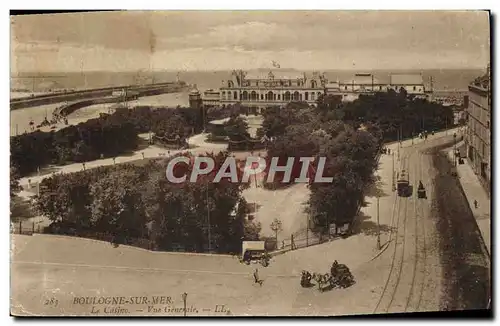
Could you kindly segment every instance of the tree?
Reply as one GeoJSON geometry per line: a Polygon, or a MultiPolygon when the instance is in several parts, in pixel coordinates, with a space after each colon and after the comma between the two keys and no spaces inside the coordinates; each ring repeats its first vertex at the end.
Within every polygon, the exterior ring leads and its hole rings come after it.
{"type": "Polygon", "coordinates": [[[233,115],[224,125],[224,129],[225,133],[231,140],[236,141],[240,141],[245,140],[250,138],[248,131],[248,125],[246,121],[241,117],[233,115]]]}
{"type": "Polygon", "coordinates": [[[254,222],[246,220],[244,222],[244,239],[250,241],[257,241],[261,238],[259,237],[262,228],[260,222],[254,222]]]}
{"type": "Polygon", "coordinates": [[[51,176],[50,178],[43,179],[40,185],[40,194],[35,197],[35,209],[42,215],[46,216],[53,222],[65,225],[70,225],[79,229],[85,229],[89,228],[91,224],[89,207],[91,200],[89,192],[89,185],[94,177],[93,173],[83,171],[70,174],[58,175],[51,176]]]}
{"type": "Polygon", "coordinates": [[[136,185],[140,183],[140,175],[137,170],[131,169],[126,171],[120,170],[114,170],[109,172],[94,182],[90,187],[90,194],[92,198],[91,206],[91,221],[97,231],[102,232],[102,231],[129,237],[142,237],[146,221],[144,207],[139,189],[136,185]]]}
{"type": "Polygon", "coordinates": [[[16,196],[16,193],[23,189],[21,188],[19,182],[19,175],[16,168],[11,166],[10,169],[10,196],[12,197],[16,196]]]}

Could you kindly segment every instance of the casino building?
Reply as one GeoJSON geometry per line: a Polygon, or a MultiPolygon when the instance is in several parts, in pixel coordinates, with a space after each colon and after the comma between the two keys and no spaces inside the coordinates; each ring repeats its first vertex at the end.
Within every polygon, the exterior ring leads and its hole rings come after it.
{"type": "Polygon", "coordinates": [[[243,106],[249,107],[255,111],[260,112],[267,107],[274,106],[281,106],[293,101],[304,101],[314,106],[319,96],[325,93],[326,80],[323,75],[315,72],[308,76],[305,72],[301,74],[294,71],[288,71],[279,69],[275,71],[269,71],[265,73],[249,73],[242,71],[233,71],[230,79],[223,81],[221,86],[218,91],[208,90],[203,93],[202,102],[204,106],[218,106],[232,105],[239,103],[243,106]]]}
{"type": "Polygon", "coordinates": [[[232,72],[230,79],[223,81],[219,90],[207,90],[202,95],[196,90],[191,93],[189,102],[198,103],[206,107],[233,105],[237,103],[245,107],[249,107],[253,112],[260,112],[269,106],[281,106],[293,101],[303,101],[315,106],[317,99],[323,94],[342,96],[342,101],[352,101],[356,99],[362,94],[370,94],[391,89],[398,91],[403,87],[410,95],[428,97],[421,75],[391,75],[389,80],[385,82],[381,81],[371,74],[367,73],[358,73],[350,80],[329,82],[323,73],[315,72],[310,74],[278,69],[262,72],[250,73],[240,70],[236,70],[232,72]]]}

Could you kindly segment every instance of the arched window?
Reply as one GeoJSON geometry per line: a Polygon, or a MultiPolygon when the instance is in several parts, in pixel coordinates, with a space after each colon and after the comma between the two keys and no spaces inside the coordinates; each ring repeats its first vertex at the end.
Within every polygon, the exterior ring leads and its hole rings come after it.
{"type": "Polygon", "coordinates": [[[303,95],[301,94],[299,94],[299,100],[302,101],[303,99],[303,95]]]}
{"type": "Polygon", "coordinates": [[[268,101],[272,101],[274,99],[274,95],[272,91],[269,91],[266,95],[266,100],[268,101]]]}
{"type": "Polygon", "coordinates": [[[234,100],[237,100],[238,98],[237,92],[235,91],[234,90],[234,95],[233,96],[234,100]]]}
{"type": "Polygon", "coordinates": [[[234,85],[233,81],[230,80],[227,82],[228,88],[233,88],[234,86],[234,85]]]}
{"type": "Polygon", "coordinates": [[[281,98],[281,95],[279,93],[277,98],[280,102],[281,98]]]}
{"type": "Polygon", "coordinates": [[[222,100],[225,100],[226,98],[226,93],[224,90],[222,93],[222,100]]]}
{"type": "Polygon", "coordinates": [[[347,88],[349,87],[345,86],[345,90],[347,90],[347,88]]]}
{"type": "Polygon", "coordinates": [[[317,92],[318,99],[321,95],[321,92],[317,92]]]}
{"type": "Polygon", "coordinates": [[[257,93],[254,91],[252,91],[250,96],[250,100],[252,101],[256,101],[258,97],[257,98],[257,93]]]}
{"type": "Polygon", "coordinates": [[[311,88],[316,88],[316,84],[317,85],[315,80],[311,80],[311,88]]]}
{"type": "Polygon", "coordinates": [[[293,101],[299,101],[299,92],[297,91],[295,91],[293,95],[293,101]]]}
{"type": "Polygon", "coordinates": [[[291,99],[291,95],[289,91],[286,91],[284,95],[284,101],[290,101],[291,99]]]}
{"type": "Polygon", "coordinates": [[[248,100],[248,93],[247,91],[243,91],[242,95],[242,99],[243,101],[248,100]]]}
{"type": "Polygon", "coordinates": [[[309,93],[307,92],[305,92],[305,101],[308,101],[309,99],[309,95],[308,97],[309,93]]]}
{"type": "Polygon", "coordinates": [[[315,99],[315,93],[313,92],[311,92],[311,101],[314,101],[315,99]]]}

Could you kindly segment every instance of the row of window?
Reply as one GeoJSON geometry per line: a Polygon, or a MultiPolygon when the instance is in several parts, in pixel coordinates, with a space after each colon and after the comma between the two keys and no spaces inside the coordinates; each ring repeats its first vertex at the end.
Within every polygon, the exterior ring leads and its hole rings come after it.
{"type": "MultiPolygon", "coordinates": [[[[257,86],[261,85],[262,86],[271,83],[274,85],[278,86],[284,86],[282,87],[289,86],[287,87],[296,86],[305,86],[305,82],[303,80],[299,79],[292,83],[292,80],[285,80],[273,81],[271,82],[267,80],[258,81],[260,80],[252,81],[244,81],[243,84],[245,86],[257,86]]],[[[317,86],[317,81],[315,80],[311,80],[309,84],[311,88],[316,88],[317,86]]],[[[234,82],[230,80],[227,83],[227,87],[230,88],[234,88],[234,82]]]]}
{"type": "MultiPolygon", "coordinates": [[[[311,100],[312,101],[316,100],[316,94],[318,98],[322,93],[320,92],[306,92],[303,94],[296,91],[293,94],[288,91],[283,94],[283,96],[280,94],[276,94],[270,91],[265,94],[258,94],[254,91],[250,92],[244,91],[241,94],[241,101],[256,101],[260,100],[271,101],[303,101],[303,100],[307,101],[311,100]]],[[[229,92],[223,91],[221,93],[221,100],[238,100],[238,92],[234,91],[235,92],[227,91],[229,92]]]]}
{"type": "MultiPolygon", "coordinates": [[[[356,85],[345,85],[344,88],[344,90],[352,89],[354,88],[358,90],[375,90],[376,88],[375,86],[369,87],[362,86],[356,85]]],[[[387,87],[379,86],[378,85],[378,90],[381,91],[387,87]]],[[[413,91],[417,91],[417,86],[414,86],[412,87],[413,91]]],[[[408,90],[404,87],[401,87],[397,90],[403,89],[408,90]]],[[[420,92],[422,91],[422,87],[419,87],[418,90],[420,92]]]]}
{"type": "Polygon", "coordinates": [[[475,134],[484,141],[487,142],[490,138],[489,122],[488,120],[486,125],[481,124],[481,123],[474,119],[469,119],[469,125],[471,129],[473,134],[475,134]]]}
{"type": "Polygon", "coordinates": [[[481,96],[481,95],[474,92],[469,92],[469,100],[479,106],[483,108],[488,109],[489,105],[488,97],[484,96],[481,96]]]}
{"type": "Polygon", "coordinates": [[[476,135],[472,135],[471,139],[471,143],[472,147],[476,149],[476,150],[484,160],[491,156],[490,155],[490,146],[476,135]]]}
{"type": "Polygon", "coordinates": [[[468,110],[470,115],[474,118],[480,121],[484,124],[486,124],[486,121],[489,121],[489,117],[490,115],[488,110],[474,102],[475,101],[470,101],[469,108],[468,110]]]}

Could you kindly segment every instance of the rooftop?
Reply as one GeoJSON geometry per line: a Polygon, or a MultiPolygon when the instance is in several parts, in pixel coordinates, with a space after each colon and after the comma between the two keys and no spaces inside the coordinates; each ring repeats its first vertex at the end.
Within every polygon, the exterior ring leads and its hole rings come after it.
{"type": "Polygon", "coordinates": [[[478,87],[482,88],[486,90],[490,87],[490,78],[489,74],[485,74],[484,76],[478,77],[473,81],[472,85],[478,87]]]}
{"type": "MultiPolygon", "coordinates": [[[[275,69],[276,70],[262,71],[256,71],[248,72],[244,79],[251,80],[249,79],[269,80],[271,73],[276,80],[286,80],[290,79],[295,80],[304,78],[304,73],[297,71],[293,70],[275,69]]],[[[313,75],[309,76],[305,75],[309,78],[313,75]]]]}
{"type": "Polygon", "coordinates": [[[350,80],[346,80],[342,83],[346,85],[348,84],[361,85],[362,85],[379,84],[379,80],[376,78],[371,74],[357,73],[359,74],[355,74],[354,78],[350,80]]]}

